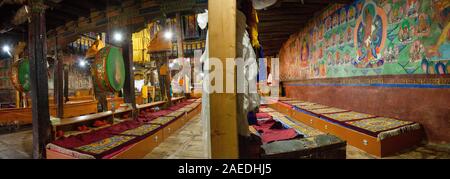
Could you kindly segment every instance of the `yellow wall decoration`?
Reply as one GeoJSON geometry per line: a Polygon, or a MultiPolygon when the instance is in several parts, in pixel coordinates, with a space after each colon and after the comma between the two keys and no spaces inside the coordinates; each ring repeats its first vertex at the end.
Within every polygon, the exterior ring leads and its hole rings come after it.
{"type": "Polygon", "coordinates": [[[152,29],[153,25],[153,23],[151,23],[147,25],[147,27],[140,31],[132,34],[133,50],[133,61],[139,63],[143,63],[150,62],[150,56],[147,52],[147,47],[149,44],[151,40],[150,30],[152,29]]]}

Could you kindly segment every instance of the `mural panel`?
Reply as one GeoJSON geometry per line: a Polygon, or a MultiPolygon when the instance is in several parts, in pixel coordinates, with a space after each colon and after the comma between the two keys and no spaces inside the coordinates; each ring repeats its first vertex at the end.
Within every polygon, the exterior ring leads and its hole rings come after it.
{"type": "Polygon", "coordinates": [[[424,74],[450,74],[450,1],[446,0],[357,0],[353,3],[345,6],[334,6],[312,21],[302,30],[297,34],[292,35],[289,40],[285,43],[280,51],[280,76],[283,81],[292,80],[381,75],[424,74]]]}

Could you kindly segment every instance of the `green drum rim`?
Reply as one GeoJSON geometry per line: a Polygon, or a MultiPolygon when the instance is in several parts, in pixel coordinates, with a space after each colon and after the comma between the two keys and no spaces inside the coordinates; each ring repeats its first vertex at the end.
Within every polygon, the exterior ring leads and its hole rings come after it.
{"type": "Polygon", "coordinates": [[[30,90],[30,73],[29,60],[27,59],[20,59],[13,64],[11,68],[11,79],[12,83],[17,90],[21,92],[29,92],[30,90]]]}
{"type": "Polygon", "coordinates": [[[24,91],[27,92],[30,90],[30,73],[29,60],[27,59],[25,59],[19,64],[18,69],[18,75],[19,81],[24,91]]]}
{"type": "Polygon", "coordinates": [[[123,56],[119,49],[114,47],[110,47],[108,55],[107,53],[106,62],[106,71],[109,84],[112,89],[116,91],[120,91],[123,87],[125,82],[125,66],[123,56]]]}

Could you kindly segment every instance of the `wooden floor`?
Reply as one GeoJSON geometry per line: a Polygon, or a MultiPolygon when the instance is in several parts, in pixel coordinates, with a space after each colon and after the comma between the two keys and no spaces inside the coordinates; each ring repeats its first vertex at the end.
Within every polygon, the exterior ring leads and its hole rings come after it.
{"type": "MultiPolygon", "coordinates": [[[[148,159],[203,159],[207,158],[205,150],[205,142],[203,138],[203,129],[202,122],[199,115],[198,115],[179,130],[168,138],[150,153],[143,158],[148,159]]],[[[19,132],[0,135],[0,159],[22,159],[31,158],[32,138],[31,129],[19,132]]],[[[385,159],[450,159],[450,145],[427,144],[427,145],[420,146],[390,157],[382,158],[385,159]]],[[[347,146],[347,159],[375,159],[377,158],[364,152],[352,146],[347,146]]]]}

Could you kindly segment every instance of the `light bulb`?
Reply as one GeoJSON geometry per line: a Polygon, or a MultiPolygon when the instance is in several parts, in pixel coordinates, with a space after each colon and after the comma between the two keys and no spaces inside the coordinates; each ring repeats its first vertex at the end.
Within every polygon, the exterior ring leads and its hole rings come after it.
{"type": "Polygon", "coordinates": [[[170,31],[166,31],[164,35],[165,38],[169,40],[172,39],[173,35],[174,34],[170,31]]]}

